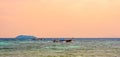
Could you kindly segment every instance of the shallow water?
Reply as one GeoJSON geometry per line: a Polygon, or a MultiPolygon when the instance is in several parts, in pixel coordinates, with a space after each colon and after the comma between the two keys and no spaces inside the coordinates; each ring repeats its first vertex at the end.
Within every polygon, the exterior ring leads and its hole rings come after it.
{"type": "Polygon", "coordinates": [[[64,57],[71,57],[69,56],[74,57],[120,57],[120,42],[118,38],[116,39],[75,39],[70,43],[54,43],[53,44],[52,39],[49,39],[48,41],[48,39],[36,41],[30,40],[32,41],[26,41],[12,40],[8,41],[7,39],[7,41],[3,40],[0,41],[0,57],[27,57],[25,56],[30,57],[61,57],[59,56],[64,57]]]}

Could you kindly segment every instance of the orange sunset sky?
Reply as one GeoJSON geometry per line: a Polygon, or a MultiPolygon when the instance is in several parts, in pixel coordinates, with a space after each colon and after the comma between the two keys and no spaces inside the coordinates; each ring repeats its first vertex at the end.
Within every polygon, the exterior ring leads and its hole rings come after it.
{"type": "Polygon", "coordinates": [[[0,0],[0,37],[14,37],[21,34],[26,35],[33,35],[39,37],[120,37],[120,0],[0,0]]]}

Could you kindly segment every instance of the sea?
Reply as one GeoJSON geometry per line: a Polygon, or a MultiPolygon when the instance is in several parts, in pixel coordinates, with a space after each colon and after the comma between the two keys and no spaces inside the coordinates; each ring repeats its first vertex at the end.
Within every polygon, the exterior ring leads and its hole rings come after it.
{"type": "Polygon", "coordinates": [[[0,57],[27,57],[25,56],[29,57],[33,57],[34,54],[34,57],[120,57],[120,38],[42,38],[38,40],[19,40],[15,38],[0,38],[0,57]],[[72,39],[72,42],[53,42],[53,40],[70,40],[68,39],[72,39]]]}
{"type": "Polygon", "coordinates": [[[68,48],[69,48],[69,47],[74,49],[75,48],[89,48],[87,47],[92,48],[101,48],[99,47],[104,48],[102,47],[107,48],[120,48],[120,38],[41,38],[41,40],[19,40],[15,38],[0,38],[0,49],[17,49],[15,48],[19,49],[23,48],[21,49],[32,47],[29,49],[41,49],[42,48],[47,49],[45,48],[51,49],[55,48],[58,49],[56,48],[60,49],[61,47],[61,49],[68,48]],[[67,40],[72,39],[72,42],[68,43],[63,43],[65,42],[60,43],[62,42],[56,43],[55,43],[52,41],[57,39],[58,40],[67,40]]]}
{"type": "MultiPolygon", "coordinates": [[[[60,39],[58,40],[65,39],[71,39],[80,41],[81,40],[89,40],[87,41],[92,40],[99,40],[97,41],[101,40],[106,41],[106,40],[110,41],[114,41],[114,40],[116,41],[120,41],[120,38],[40,38],[43,39],[46,41],[50,41],[56,39],[60,39]]],[[[0,38],[0,41],[16,41],[18,39],[14,38],[0,38]]]]}

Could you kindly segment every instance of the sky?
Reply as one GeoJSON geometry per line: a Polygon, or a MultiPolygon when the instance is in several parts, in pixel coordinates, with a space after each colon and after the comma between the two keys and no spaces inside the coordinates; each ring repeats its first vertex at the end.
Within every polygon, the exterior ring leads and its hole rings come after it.
{"type": "Polygon", "coordinates": [[[112,37],[120,37],[120,0],[0,0],[0,37],[15,37],[18,35],[33,35],[39,37],[73,37],[88,38],[95,37],[93,38],[103,37],[107,37],[105,38],[112,37]]]}

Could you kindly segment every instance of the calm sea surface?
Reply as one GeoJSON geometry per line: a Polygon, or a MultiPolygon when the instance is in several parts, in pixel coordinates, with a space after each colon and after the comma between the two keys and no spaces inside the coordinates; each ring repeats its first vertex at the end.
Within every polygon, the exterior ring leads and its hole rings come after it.
{"type": "Polygon", "coordinates": [[[44,38],[41,40],[18,40],[14,38],[0,38],[0,57],[27,57],[25,56],[30,57],[34,57],[32,56],[39,57],[62,57],[60,56],[65,57],[120,57],[120,38],[74,38],[72,39],[73,41],[68,43],[62,42],[56,42],[58,43],[53,42],[54,39],[61,40],[67,39],[71,39],[72,38],[44,38]]]}

